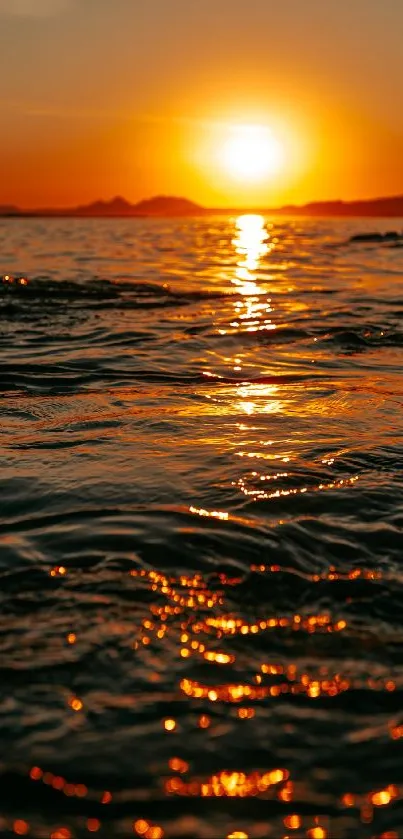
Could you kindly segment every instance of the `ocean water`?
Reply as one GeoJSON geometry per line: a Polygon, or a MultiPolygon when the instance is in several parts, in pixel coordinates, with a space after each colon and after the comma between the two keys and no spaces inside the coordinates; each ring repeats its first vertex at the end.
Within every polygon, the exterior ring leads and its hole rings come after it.
{"type": "Polygon", "coordinates": [[[0,674],[0,833],[35,837],[128,836],[173,839],[403,837],[403,382],[403,249],[400,241],[350,242],[354,233],[403,228],[403,221],[271,219],[245,216],[181,220],[0,220],[0,273],[11,277],[0,284],[0,674]]]}

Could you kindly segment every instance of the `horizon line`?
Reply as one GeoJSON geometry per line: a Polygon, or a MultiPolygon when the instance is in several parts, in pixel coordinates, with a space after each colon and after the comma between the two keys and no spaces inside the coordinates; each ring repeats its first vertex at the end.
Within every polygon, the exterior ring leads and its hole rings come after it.
{"type": "Polygon", "coordinates": [[[361,207],[370,209],[371,205],[388,204],[399,204],[396,208],[403,216],[403,193],[399,194],[356,199],[343,199],[339,198],[331,199],[312,200],[298,204],[289,203],[276,206],[229,206],[207,207],[183,196],[160,194],[141,199],[133,203],[122,196],[116,195],[109,199],[96,199],[89,202],[71,205],[22,207],[11,202],[0,203],[0,217],[67,215],[79,216],[93,213],[95,217],[108,214],[109,209],[112,216],[149,215],[189,215],[223,213],[283,213],[289,211],[300,212],[324,208],[345,210],[361,207]]]}

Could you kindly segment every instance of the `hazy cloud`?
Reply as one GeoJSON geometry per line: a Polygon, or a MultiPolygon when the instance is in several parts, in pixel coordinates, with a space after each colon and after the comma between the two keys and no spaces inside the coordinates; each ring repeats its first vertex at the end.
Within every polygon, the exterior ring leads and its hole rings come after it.
{"type": "Polygon", "coordinates": [[[4,15],[13,16],[45,17],[54,15],[71,5],[74,0],[0,0],[0,14],[4,15]]]}

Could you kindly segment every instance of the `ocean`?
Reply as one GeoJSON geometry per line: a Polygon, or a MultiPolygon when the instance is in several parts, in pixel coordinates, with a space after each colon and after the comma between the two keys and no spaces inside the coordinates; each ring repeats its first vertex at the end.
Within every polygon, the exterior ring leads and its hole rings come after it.
{"type": "Polygon", "coordinates": [[[0,834],[65,839],[92,835],[168,839],[401,837],[403,833],[403,380],[403,239],[351,240],[357,234],[403,228],[403,220],[270,218],[247,215],[193,219],[0,219],[0,472],[1,494],[0,527],[0,834]]]}

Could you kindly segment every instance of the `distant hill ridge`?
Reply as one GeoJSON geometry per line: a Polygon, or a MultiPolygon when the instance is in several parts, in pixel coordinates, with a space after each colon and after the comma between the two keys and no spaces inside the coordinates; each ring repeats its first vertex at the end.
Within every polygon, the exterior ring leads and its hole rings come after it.
{"type": "Polygon", "coordinates": [[[101,200],[71,208],[57,208],[21,209],[13,205],[0,205],[0,216],[5,217],[117,217],[178,217],[227,214],[255,211],[269,215],[337,216],[344,217],[364,216],[373,217],[403,217],[403,195],[347,202],[339,200],[331,201],[312,202],[302,205],[289,205],[272,208],[236,208],[208,209],[182,197],[158,195],[132,204],[123,197],[117,196],[108,201],[101,200]]]}
{"type": "Polygon", "coordinates": [[[108,201],[100,200],[91,203],[70,208],[58,208],[22,209],[12,206],[0,206],[0,216],[49,217],[120,217],[143,216],[158,216],[162,217],[177,216],[201,215],[207,212],[204,208],[185,198],[170,196],[158,196],[143,200],[133,205],[121,196],[117,196],[108,201]]]}

